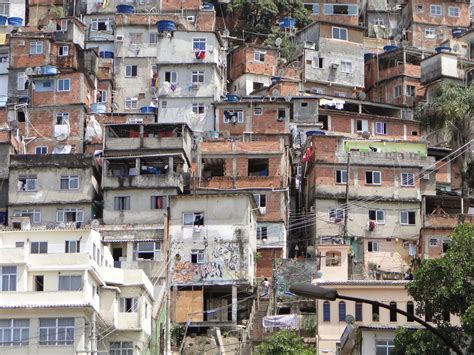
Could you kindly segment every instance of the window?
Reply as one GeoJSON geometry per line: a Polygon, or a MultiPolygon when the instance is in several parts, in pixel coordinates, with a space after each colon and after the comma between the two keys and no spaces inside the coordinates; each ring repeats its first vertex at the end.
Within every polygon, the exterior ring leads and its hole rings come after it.
{"type": "Polygon", "coordinates": [[[162,100],[161,103],[161,107],[162,109],[166,109],[167,107],[167,101],[166,100],[162,100]]]}
{"type": "Polygon", "coordinates": [[[100,103],[107,103],[108,99],[108,92],[105,90],[98,90],[97,93],[97,102],[100,103]]]}
{"type": "Polygon", "coordinates": [[[324,7],[324,14],[327,15],[343,15],[354,16],[358,15],[358,6],[356,5],[349,5],[329,4],[325,4],[324,7]]]}
{"type": "Polygon", "coordinates": [[[384,19],[382,18],[376,18],[374,21],[374,25],[377,26],[383,26],[384,24],[384,19]]]}
{"type": "Polygon", "coordinates": [[[61,32],[66,32],[67,30],[68,24],[68,20],[56,20],[56,31],[61,32]]]}
{"type": "Polygon", "coordinates": [[[243,110],[225,110],[224,113],[224,123],[227,124],[232,124],[243,123],[244,121],[244,114],[243,110]]]}
{"type": "Polygon", "coordinates": [[[129,110],[136,109],[137,109],[138,105],[138,99],[135,97],[126,97],[125,100],[125,109],[129,110]]]}
{"type": "Polygon", "coordinates": [[[347,172],[346,170],[336,170],[336,184],[347,184],[348,179],[347,172]]]}
{"type": "Polygon", "coordinates": [[[17,77],[17,90],[27,90],[29,81],[27,79],[25,72],[18,72],[17,77]]]}
{"type": "Polygon", "coordinates": [[[130,210],[130,197],[128,196],[116,196],[118,197],[114,197],[114,210],[130,210]]]}
{"type": "Polygon", "coordinates": [[[78,275],[60,275],[59,277],[59,281],[58,290],[61,291],[78,291],[82,289],[82,276],[78,275]]]}
{"type": "Polygon", "coordinates": [[[264,62],[265,60],[265,53],[267,52],[259,51],[254,51],[254,61],[259,62],[264,62]]]}
{"type": "MultiPolygon", "coordinates": [[[[0,53],[0,63],[8,63],[9,61],[9,57],[8,53],[0,53]]],[[[0,3],[0,7],[1,9],[1,5],[0,3]]],[[[1,12],[0,14],[1,16],[1,12]]]]}
{"type": "Polygon", "coordinates": [[[204,72],[202,71],[192,71],[192,83],[203,83],[204,81],[204,72]]]}
{"type": "Polygon", "coordinates": [[[415,178],[413,173],[401,173],[401,186],[415,186],[415,178]]]}
{"type": "Polygon", "coordinates": [[[193,51],[205,51],[206,49],[206,38],[193,38],[193,51]]]}
{"type": "Polygon", "coordinates": [[[387,133],[387,123],[383,122],[376,122],[375,125],[375,130],[376,134],[386,135],[387,133]]]}
{"type": "Polygon", "coordinates": [[[326,266],[329,267],[333,267],[340,266],[341,264],[341,253],[337,251],[329,251],[327,252],[326,253],[326,266]]]}
{"type": "Polygon", "coordinates": [[[29,344],[29,319],[0,319],[0,347],[5,346],[24,346],[29,344]]]}
{"type": "Polygon", "coordinates": [[[372,321],[377,322],[380,320],[379,311],[379,306],[377,305],[372,305],[372,321]]]}
{"type": "Polygon", "coordinates": [[[379,250],[379,243],[374,241],[368,241],[368,252],[378,252],[379,250]]]}
{"type": "Polygon", "coordinates": [[[381,185],[381,172],[375,171],[366,171],[365,174],[365,183],[368,185],[381,185]]]}
{"type": "Polygon", "coordinates": [[[34,291],[40,292],[44,291],[44,276],[42,275],[35,275],[34,278],[34,291]]]}
{"type": "Polygon", "coordinates": [[[389,305],[390,305],[390,322],[397,322],[397,313],[396,309],[397,307],[397,303],[392,301],[389,305]]]}
{"type": "Polygon", "coordinates": [[[345,321],[346,319],[346,303],[344,301],[340,301],[338,305],[339,315],[339,321],[345,321]]]}
{"type": "Polygon", "coordinates": [[[192,112],[195,114],[204,114],[205,112],[205,105],[202,103],[193,103],[192,106],[192,112]]]}
{"type": "Polygon", "coordinates": [[[394,97],[397,98],[401,96],[401,85],[396,85],[394,88],[394,97]]]}
{"type": "Polygon", "coordinates": [[[4,267],[0,267],[2,279],[1,280],[1,291],[16,291],[17,268],[16,266],[15,266],[2,266],[4,267]]]}
{"type": "Polygon", "coordinates": [[[429,246],[432,247],[438,246],[438,239],[434,238],[430,238],[429,242],[429,246]]]}
{"type": "Polygon", "coordinates": [[[356,302],[355,305],[355,321],[357,321],[362,322],[363,318],[363,303],[361,302],[356,302]]]}
{"type": "Polygon", "coordinates": [[[347,29],[345,28],[337,27],[333,26],[332,29],[332,38],[334,39],[347,41],[348,40],[347,29]]]}
{"type": "Polygon", "coordinates": [[[425,37],[427,38],[434,39],[436,36],[435,30],[432,28],[425,28],[425,37]]]}
{"type": "Polygon", "coordinates": [[[83,209],[73,208],[64,208],[62,209],[58,209],[57,212],[57,221],[58,223],[79,222],[83,222],[83,209]]]}
{"type": "Polygon", "coordinates": [[[70,91],[70,79],[58,79],[57,86],[57,91],[60,92],[65,92],[70,91]]]}
{"type": "Polygon", "coordinates": [[[138,306],[138,300],[137,298],[127,297],[122,297],[124,298],[120,298],[120,312],[123,313],[130,313],[137,312],[138,306]]]}
{"type": "Polygon", "coordinates": [[[260,82],[253,82],[252,85],[252,90],[255,91],[262,89],[264,87],[264,83],[260,82]]]}
{"type": "Polygon", "coordinates": [[[329,209],[329,214],[328,212],[329,217],[329,221],[332,221],[336,223],[340,222],[344,220],[344,209],[338,208],[334,208],[336,209],[329,209]]]}
{"type": "Polygon", "coordinates": [[[18,242],[15,242],[15,247],[18,248],[23,248],[24,246],[24,242],[22,241],[18,242]]]}
{"type": "Polygon", "coordinates": [[[142,38],[142,33],[130,33],[129,36],[130,40],[130,44],[141,44],[143,43],[142,38]]]}
{"type": "Polygon", "coordinates": [[[430,15],[433,16],[442,16],[442,6],[440,5],[430,5],[430,15]]]}
{"type": "Polygon", "coordinates": [[[190,15],[186,16],[186,21],[190,22],[194,22],[195,20],[195,16],[193,15],[190,15]]]}
{"type": "Polygon", "coordinates": [[[40,318],[40,336],[39,345],[73,345],[75,336],[74,333],[74,318],[40,318]]]}
{"type": "Polygon", "coordinates": [[[263,113],[263,109],[260,107],[255,107],[254,110],[254,115],[257,116],[261,116],[263,113]]]}
{"type": "Polygon", "coordinates": [[[358,119],[357,121],[356,119],[356,132],[359,132],[368,131],[368,120],[362,120],[358,119]]]}
{"type": "Polygon", "coordinates": [[[38,55],[43,53],[43,42],[41,41],[33,41],[31,42],[30,43],[30,55],[38,55]]]}
{"type": "Polygon", "coordinates": [[[424,10],[424,8],[422,4],[418,4],[417,7],[417,12],[423,12],[424,10]]]}
{"type": "Polygon", "coordinates": [[[376,340],[376,355],[391,355],[394,348],[393,341],[394,340],[376,340]]]}
{"type": "Polygon", "coordinates": [[[39,147],[35,147],[35,154],[40,155],[44,155],[48,153],[48,147],[46,146],[37,146],[39,147]]]}
{"type": "Polygon", "coordinates": [[[413,97],[417,96],[416,95],[416,86],[411,85],[407,85],[406,88],[406,96],[413,97]]]}
{"type": "Polygon", "coordinates": [[[257,240],[259,240],[266,241],[268,237],[268,228],[265,226],[257,226],[257,240]]]}
{"type": "Polygon", "coordinates": [[[414,303],[412,301],[408,301],[407,304],[407,313],[408,313],[412,316],[408,316],[407,318],[407,322],[413,322],[414,320],[413,316],[414,314],[414,303]]]}
{"type": "Polygon", "coordinates": [[[2,16],[9,17],[9,3],[0,3],[0,15],[2,16]]]}
{"type": "Polygon", "coordinates": [[[379,224],[381,224],[385,223],[384,212],[383,210],[369,210],[369,218],[370,220],[375,221],[379,224]]]}
{"type": "Polygon", "coordinates": [[[304,3],[303,5],[305,9],[311,12],[311,14],[319,14],[319,4],[308,3],[304,3]]]}
{"type": "Polygon", "coordinates": [[[75,190],[79,189],[79,176],[61,176],[60,181],[60,189],[63,190],[75,190]]]}
{"type": "Polygon", "coordinates": [[[78,240],[67,240],[69,241],[65,241],[65,253],[79,253],[80,251],[80,241],[78,240]]]}
{"type": "Polygon", "coordinates": [[[248,159],[248,176],[269,176],[269,160],[267,159],[248,159]]]}
{"type": "Polygon", "coordinates": [[[285,120],[286,118],[286,110],[284,109],[278,109],[277,115],[277,119],[280,121],[285,120]]]}
{"type": "Polygon", "coordinates": [[[315,57],[313,57],[311,64],[313,68],[317,68],[322,69],[324,68],[324,58],[317,56],[315,57]]]}
{"type": "Polygon", "coordinates": [[[400,214],[400,224],[403,225],[415,225],[416,223],[416,216],[415,211],[401,211],[400,214]]]}
{"type": "Polygon", "coordinates": [[[192,250],[191,253],[191,263],[198,264],[204,263],[204,250],[192,250]]]}
{"type": "Polygon", "coordinates": [[[168,206],[168,197],[166,196],[151,196],[150,201],[150,209],[166,209],[168,206]]]}
{"type": "Polygon", "coordinates": [[[126,65],[125,68],[125,77],[136,77],[137,75],[137,65],[126,65]]]}
{"type": "Polygon", "coordinates": [[[253,196],[257,207],[262,208],[266,207],[266,194],[254,194],[253,196]]]}
{"type": "Polygon", "coordinates": [[[65,125],[69,124],[69,113],[64,113],[64,112],[62,113],[57,113],[56,116],[56,124],[59,125],[65,125]]]}
{"type": "Polygon", "coordinates": [[[134,343],[130,342],[120,341],[122,342],[111,342],[110,344],[110,348],[109,355],[133,355],[133,344],[134,343]]]}
{"type": "Polygon", "coordinates": [[[161,261],[161,242],[134,242],[134,260],[142,259],[146,260],[150,260],[161,261]]]}
{"type": "Polygon", "coordinates": [[[176,84],[178,80],[177,79],[178,75],[177,72],[173,71],[168,71],[164,73],[164,77],[166,82],[168,82],[172,84],[176,84]]]}
{"type": "Polygon", "coordinates": [[[194,212],[190,213],[183,213],[183,225],[186,226],[203,226],[204,224],[204,213],[202,212],[194,212]]]}
{"type": "Polygon", "coordinates": [[[328,322],[330,322],[330,302],[326,301],[323,304],[323,321],[328,322]]]}
{"type": "Polygon", "coordinates": [[[149,44],[157,44],[158,40],[158,33],[149,33],[149,44]]]}
{"type": "Polygon", "coordinates": [[[15,216],[24,217],[28,217],[30,218],[30,222],[34,224],[37,224],[41,222],[41,213],[39,209],[34,209],[36,210],[27,209],[29,210],[15,210],[14,215],[15,216]]]}
{"type": "Polygon", "coordinates": [[[91,22],[91,30],[94,31],[106,31],[111,30],[113,22],[113,20],[112,19],[104,18],[102,19],[92,19],[91,22]]]}
{"type": "Polygon", "coordinates": [[[58,50],[58,55],[61,56],[68,56],[69,54],[69,46],[65,45],[61,46],[60,46],[58,50]]]}
{"type": "Polygon", "coordinates": [[[343,61],[345,60],[341,61],[341,72],[346,73],[352,73],[352,62],[350,61],[343,61]]]}
{"type": "Polygon", "coordinates": [[[17,187],[17,191],[36,191],[37,189],[37,176],[35,175],[28,175],[26,176],[20,175],[18,179],[17,187]]]}

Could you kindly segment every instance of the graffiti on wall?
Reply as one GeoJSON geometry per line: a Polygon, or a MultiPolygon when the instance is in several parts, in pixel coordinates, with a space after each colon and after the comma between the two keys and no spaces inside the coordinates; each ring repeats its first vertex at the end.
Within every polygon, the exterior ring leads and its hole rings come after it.
{"type": "Polygon", "coordinates": [[[276,295],[278,299],[289,298],[289,287],[295,283],[302,282],[312,283],[310,282],[317,277],[318,270],[317,259],[276,259],[274,262],[273,278],[275,283],[276,295]]]}

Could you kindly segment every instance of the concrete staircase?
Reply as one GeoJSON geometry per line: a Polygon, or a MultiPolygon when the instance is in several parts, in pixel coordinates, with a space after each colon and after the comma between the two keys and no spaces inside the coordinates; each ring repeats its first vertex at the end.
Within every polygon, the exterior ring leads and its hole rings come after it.
{"type": "Polygon", "coordinates": [[[253,343],[258,343],[262,341],[264,337],[264,330],[262,325],[262,321],[265,316],[267,315],[267,311],[269,306],[269,301],[267,300],[260,300],[259,305],[259,307],[255,313],[250,337],[253,343]]]}

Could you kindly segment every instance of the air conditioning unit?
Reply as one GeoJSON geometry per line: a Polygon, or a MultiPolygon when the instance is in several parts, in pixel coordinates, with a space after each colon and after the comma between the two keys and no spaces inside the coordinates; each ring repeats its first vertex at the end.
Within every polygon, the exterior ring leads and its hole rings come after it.
{"type": "Polygon", "coordinates": [[[330,69],[336,69],[340,66],[339,65],[338,63],[332,63],[330,67],[332,68],[330,69]]]}
{"type": "Polygon", "coordinates": [[[192,83],[191,85],[191,89],[194,90],[198,90],[200,86],[198,83],[192,83]]]}
{"type": "Polygon", "coordinates": [[[430,178],[430,174],[428,173],[426,173],[422,175],[422,179],[425,180],[429,180],[430,178]]]}
{"type": "Polygon", "coordinates": [[[266,207],[259,207],[259,211],[261,215],[267,214],[266,213],[266,207]]]}
{"type": "Polygon", "coordinates": [[[128,123],[133,124],[142,124],[143,122],[143,118],[129,118],[128,121],[128,123]]]}
{"type": "Polygon", "coordinates": [[[19,40],[18,43],[19,48],[20,47],[24,47],[25,45],[25,40],[19,40]]]}
{"type": "Polygon", "coordinates": [[[124,42],[124,36],[122,35],[117,35],[116,38],[116,42],[124,42]]]}

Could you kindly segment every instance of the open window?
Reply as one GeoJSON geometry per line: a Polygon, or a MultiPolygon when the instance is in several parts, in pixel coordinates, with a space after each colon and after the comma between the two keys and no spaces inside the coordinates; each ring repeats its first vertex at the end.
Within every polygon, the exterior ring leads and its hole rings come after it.
{"type": "Polygon", "coordinates": [[[134,242],[134,260],[153,260],[157,261],[161,260],[161,242],[134,242]]]}
{"type": "Polygon", "coordinates": [[[341,266],[341,252],[337,251],[328,251],[330,252],[326,252],[326,266],[329,267],[341,266]]]}
{"type": "Polygon", "coordinates": [[[248,176],[269,176],[269,160],[267,159],[248,159],[248,176]]]}
{"type": "Polygon", "coordinates": [[[318,122],[322,124],[322,130],[327,130],[329,129],[328,122],[328,116],[326,115],[319,115],[318,118],[318,122]]]}
{"type": "Polygon", "coordinates": [[[185,226],[189,226],[202,227],[204,224],[204,213],[202,212],[192,212],[188,213],[184,213],[183,216],[183,225],[185,226]]]}
{"type": "Polygon", "coordinates": [[[215,158],[217,159],[212,158],[214,159],[203,159],[202,162],[203,166],[203,170],[202,177],[205,179],[210,179],[213,177],[221,177],[225,175],[225,160],[223,159],[215,158]]]}
{"type": "Polygon", "coordinates": [[[18,189],[16,190],[21,191],[36,191],[37,189],[37,179],[36,175],[32,175],[28,176],[19,176],[17,185],[18,189]]]}

